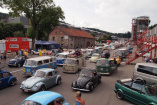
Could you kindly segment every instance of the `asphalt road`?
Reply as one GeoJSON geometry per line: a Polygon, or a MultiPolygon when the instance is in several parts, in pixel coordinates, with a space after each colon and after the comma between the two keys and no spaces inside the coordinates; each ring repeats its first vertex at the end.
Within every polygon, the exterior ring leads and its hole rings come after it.
{"type": "MultiPolygon", "coordinates": [[[[97,85],[97,87],[91,92],[82,92],[82,96],[85,101],[86,105],[130,105],[133,103],[131,103],[126,100],[120,100],[116,98],[116,95],[113,90],[114,90],[114,88],[116,80],[125,78],[132,77],[134,66],[135,65],[125,65],[121,64],[118,68],[117,72],[115,72],[110,76],[102,76],[102,80],[101,84],[97,85]]],[[[0,90],[0,105],[20,105],[23,100],[27,97],[31,95],[33,93],[25,93],[20,90],[20,88],[19,88],[22,81],[28,78],[23,75],[22,74],[22,67],[18,68],[17,67],[9,68],[6,63],[1,63],[0,66],[7,66],[3,69],[5,69],[9,71],[15,76],[17,77],[18,81],[16,85],[11,87],[7,87],[0,90]]],[[[73,91],[71,88],[71,84],[73,81],[77,79],[77,78],[76,74],[72,74],[62,73],[62,66],[60,66],[56,69],[61,76],[62,77],[62,81],[61,85],[58,85],[48,89],[48,91],[54,91],[59,93],[63,95],[68,103],[70,103],[70,105],[74,105],[75,99],[75,92],[77,91],[73,91]]],[[[94,68],[95,67],[95,63],[90,63],[87,59],[86,62],[86,67],[94,68]]],[[[125,62],[125,59],[124,60],[125,62]]]]}

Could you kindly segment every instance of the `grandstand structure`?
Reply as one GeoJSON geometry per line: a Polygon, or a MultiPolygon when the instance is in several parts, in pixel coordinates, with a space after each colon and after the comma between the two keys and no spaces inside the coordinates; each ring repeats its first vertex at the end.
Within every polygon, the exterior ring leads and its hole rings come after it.
{"type": "Polygon", "coordinates": [[[132,21],[131,40],[127,42],[133,43],[135,43],[131,45],[133,46],[136,45],[136,50],[131,54],[128,55],[128,59],[129,58],[127,62],[125,63],[128,64],[140,57],[147,53],[151,54],[149,55],[150,59],[155,58],[157,55],[157,38],[156,34],[157,30],[157,26],[156,25],[153,29],[149,29],[150,20],[148,16],[139,16],[141,17],[133,18],[132,21]],[[137,55],[138,52],[138,57],[137,55]],[[133,57],[130,57],[131,56],[133,57]]]}

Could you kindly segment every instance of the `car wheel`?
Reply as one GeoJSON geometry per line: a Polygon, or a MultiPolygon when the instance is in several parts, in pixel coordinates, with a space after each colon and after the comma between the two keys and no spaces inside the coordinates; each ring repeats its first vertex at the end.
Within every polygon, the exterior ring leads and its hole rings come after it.
{"type": "Polygon", "coordinates": [[[91,91],[93,91],[94,87],[95,86],[91,85],[90,90],[91,91]]]}
{"type": "Polygon", "coordinates": [[[116,95],[118,99],[122,100],[123,99],[123,95],[121,91],[117,91],[116,95]]]}
{"type": "Polygon", "coordinates": [[[40,91],[42,91],[46,90],[45,86],[43,84],[40,88],[40,91]]]}
{"type": "Polygon", "coordinates": [[[14,79],[12,79],[9,84],[10,86],[14,86],[16,84],[16,80],[14,79]]]}
{"type": "Polygon", "coordinates": [[[57,85],[60,85],[61,83],[61,79],[59,78],[57,82],[57,85]]]}
{"type": "Polygon", "coordinates": [[[21,64],[19,62],[18,67],[21,67],[21,64]]]}

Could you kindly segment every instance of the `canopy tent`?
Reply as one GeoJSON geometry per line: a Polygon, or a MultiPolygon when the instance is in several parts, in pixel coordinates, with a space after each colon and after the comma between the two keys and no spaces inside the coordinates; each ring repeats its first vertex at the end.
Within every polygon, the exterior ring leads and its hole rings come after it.
{"type": "Polygon", "coordinates": [[[49,50],[56,49],[60,48],[60,44],[57,43],[53,41],[36,41],[35,43],[36,49],[44,49],[49,50]]]}

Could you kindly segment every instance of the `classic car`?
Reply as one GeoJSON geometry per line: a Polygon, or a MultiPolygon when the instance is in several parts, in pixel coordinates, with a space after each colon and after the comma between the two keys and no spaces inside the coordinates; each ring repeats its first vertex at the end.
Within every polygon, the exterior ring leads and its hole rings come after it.
{"type": "Polygon", "coordinates": [[[38,50],[31,50],[31,54],[39,55],[39,54],[38,50]]]}
{"type": "Polygon", "coordinates": [[[108,59],[104,58],[101,58],[97,60],[96,67],[97,71],[102,75],[111,75],[116,69],[117,71],[117,66],[118,65],[114,64],[113,60],[108,59]]]}
{"type": "Polygon", "coordinates": [[[16,84],[17,80],[18,79],[9,72],[5,70],[2,70],[2,68],[0,68],[0,88],[2,88],[8,86],[12,86],[16,84]]]}
{"type": "Polygon", "coordinates": [[[122,54],[122,57],[125,58],[128,54],[128,53],[127,49],[118,49],[118,50],[115,54],[115,55],[119,54],[122,54]],[[118,54],[116,54],[116,53],[117,53],[118,54]]]}
{"type": "Polygon", "coordinates": [[[113,59],[115,58],[117,62],[118,67],[119,66],[121,62],[121,58],[120,57],[115,55],[111,55],[109,59],[111,60],[115,60],[113,59]]]}
{"type": "Polygon", "coordinates": [[[101,56],[101,55],[97,53],[93,53],[92,57],[88,60],[91,62],[96,62],[101,56]]]}
{"type": "Polygon", "coordinates": [[[26,55],[26,58],[23,56],[15,56],[15,58],[8,61],[8,65],[9,67],[14,66],[20,67],[23,66],[24,63],[26,59],[27,59],[28,59],[26,55]]]}
{"type": "Polygon", "coordinates": [[[56,100],[58,104],[56,104],[58,105],[59,104],[60,105],[70,105],[70,104],[66,102],[65,98],[60,94],[56,92],[48,91],[40,91],[42,92],[38,92],[30,96],[25,99],[24,100],[21,104],[22,105],[56,105],[55,103],[56,103],[56,100]]]}
{"type": "Polygon", "coordinates": [[[157,84],[144,84],[146,83],[142,80],[135,80],[135,81],[130,78],[125,79],[117,80],[117,82],[115,84],[115,88],[114,90],[118,99],[126,99],[136,104],[137,105],[157,105],[157,84]]]}
{"type": "Polygon", "coordinates": [[[87,68],[83,68],[85,69],[82,69],[79,75],[77,80],[72,82],[72,86],[71,84],[72,89],[76,90],[85,91],[92,91],[94,88],[95,87],[100,83],[101,83],[101,75],[98,73],[96,69],[87,68]]]}
{"type": "Polygon", "coordinates": [[[61,52],[63,53],[59,53],[55,55],[57,61],[57,65],[63,65],[63,64],[65,60],[68,56],[69,52],[61,52]]]}
{"type": "Polygon", "coordinates": [[[54,69],[48,68],[41,68],[43,69],[39,69],[35,72],[34,76],[31,77],[21,83],[20,89],[24,92],[32,92],[43,91],[48,88],[53,86],[54,85],[59,84],[57,85],[61,84],[61,76],[57,74],[57,73],[54,69]]]}

